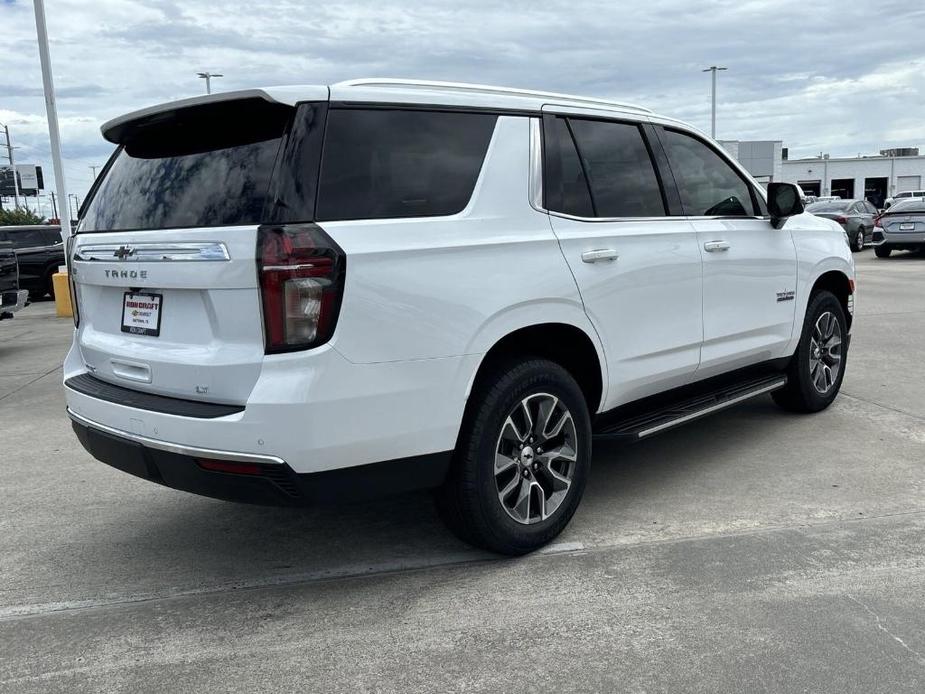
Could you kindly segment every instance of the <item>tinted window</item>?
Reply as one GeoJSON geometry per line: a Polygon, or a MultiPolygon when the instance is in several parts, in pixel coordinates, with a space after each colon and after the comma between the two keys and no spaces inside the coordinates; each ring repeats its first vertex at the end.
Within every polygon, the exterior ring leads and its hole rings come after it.
{"type": "Polygon", "coordinates": [[[60,230],[56,229],[43,229],[42,234],[44,239],[45,245],[53,245],[62,243],[62,239],[61,235],[60,230]]]}
{"type": "Polygon", "coordinates": [[[805,209],[809,212],[814,213],[838,213],[848,211],[849,203],[842,201],[825,201],[811,204],[805,209]]]}
{"type": "Polygon", "coordinates": [[[903,212],[921,212],[925,211],[925,199],[917,198],[899,201],[890,207],[890,213],[903,212]]]}
{"type": "Polygon", "coordinates": [[[13,243],[14,248],[18,249],[23,248],[38,247],[46,245],[41,229],[29,229],[14,232],[10,234],[10,239],[13,243]]]}
{"type": "Polygon", "coordinates": [[[594,211],[589,190],[568,124],[564,118],[545,118],[544,123],[544,190],[546,198],[545,205],[550,210],[582,217],[594,217],[594,211]]]}
{"type": "Polygon", "coordinates": [[[388,218],[448,215],[460,212],[468,203],[478,177],[497,119],[496,115],[485,114],[376,109],[343,109],[329,111],[323,152],[317,214],[318,220],[388,218]]]}
{"type": "Polygon", "coordinates": [[[657,176],[638,125],[612,122],[568,119],[589,183],[595,212],[597,217],[635,217],[664,216],[665,210],[657,176]]]}
{"type": "Polygon", "coordinates": [[[755,214],[749,185],[719,154],[702,142],[686,134],[666,129],[662,135],[663,141],[679,191],[685,214],[696,216],[743,216],[755,214]]]}
{"type": "Polygon", "coordinates": [[[143,123],[125,135],[124,142],[111,161],[99,186],[84,211],[79,231],[90,231],[215,226],[261,223],[263,218],[268,186],[283,132],[292,114],[291,108],[258,100],[254,102],[222,102],[205,107],[177,110],[147,124],[143,123]]]}

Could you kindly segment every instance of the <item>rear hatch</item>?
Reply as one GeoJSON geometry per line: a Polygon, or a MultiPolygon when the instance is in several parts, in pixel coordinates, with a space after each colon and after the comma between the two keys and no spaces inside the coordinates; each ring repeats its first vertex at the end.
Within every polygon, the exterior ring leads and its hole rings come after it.
{"type": "Polygon", "coordinates": [[[892,234],[921,234],[925,233],[925,202],[920,205],[915,206],[911,209],[907,208],[896,211],[891,210],[887,213],[881,216],[879,223],[884,230],[892,234]]]}
{"type": "Polygon", "coordinates": [[[104,134],[119,145],[84,206],[73,245],[72,271],[79,315],[77,342],[86,369],[99,379],[141,391],[180,398],[230,404],[244,404],[258,377],[265,352],[264,333],[256,258],[258,230],[263,223],[273,222],[274,210],[286,207],[285,195],[293,193],[291,180],[282,192],[275,179],[281,160],[299,155],[291,134],[297,108],[249,93],[238,99],[225,95],[181,107],[153,109],[104,125],[104,134]]]}

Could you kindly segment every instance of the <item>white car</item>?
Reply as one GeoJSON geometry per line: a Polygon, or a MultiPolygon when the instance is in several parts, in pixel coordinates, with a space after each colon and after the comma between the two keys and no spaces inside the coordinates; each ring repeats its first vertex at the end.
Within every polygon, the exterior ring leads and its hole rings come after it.
{"type": "Polygon", "coordinates": [[[914,191],[906,191],[898,193],[895,195],[888,198],[884,201],[884,209],[888,209],[895,203],[901,200],[912,198],[918,198],[925,197],[925,190],[918,190],[914,191]]]}
{"type": "Polygon", "coordinates": [[[80,441],[96,459],[169,487],[231,500],[298,505],[434,486],[440,511],[457,534],[479,546],[510,554],[526,553],[555,537],[572,518],[588,478],[593,437],[639,440],[767,392],[791,411],[818,411],[833,402],[844,376],[855,286],[854,264],[837,223],[804,213],[795,186],[772,182],[767,193],[716,143],[687,125],[637,106],[591,98],[473,85],[392,80],[360,80],[326,86],[272,88],[219,94],[156,106],[109,121],[102,134],[119,146],[92,190],[69,248],[77,330],[63,370],[68,411],[80,441]]]}

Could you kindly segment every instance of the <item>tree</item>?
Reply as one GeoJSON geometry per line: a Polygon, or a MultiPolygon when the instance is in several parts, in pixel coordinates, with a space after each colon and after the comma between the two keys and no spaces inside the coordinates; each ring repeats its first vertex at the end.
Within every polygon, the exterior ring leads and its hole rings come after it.
{"type": "Polygon", "coordinates": [[[25,225],[36,225],[46,223],[44,218],[22,207],[18,207],[11,210],[4,210],[0,209],[0,226],[25,225]]]}

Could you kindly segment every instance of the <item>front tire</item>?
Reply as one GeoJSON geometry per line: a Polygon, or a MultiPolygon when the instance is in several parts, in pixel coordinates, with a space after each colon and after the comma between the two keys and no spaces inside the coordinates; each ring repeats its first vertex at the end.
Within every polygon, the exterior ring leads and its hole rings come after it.
{"type": "Polygon", "coordinates": [[[481,379],[470,399],[450,473],[437,495],[438,508],[447,525],[466,542],[506,555],[521,555],[541,547],[557,536],[569,522],[583,494],[591,462],[591,429],[589,412],[583,393],[571,374],[555,362],[537,358],[502,362],[481,379]]]}
{"type": "Polygon", "coordinates": [[[845,371],[848,339],[846,318],[841,302],[830,291],[819,291],[810,298],[799,345],[787,369],[788,381],[786,386],[772,394],[776,404],[789,411],[808,413],[821,411],[832,403],[839,392],[845,371]]]}
{"type": "Polygon", "coordinates": [[[882,245],[875,247],[875,254],[877,258],[889,258],[893,249],[883,243],[882,245]]]}

